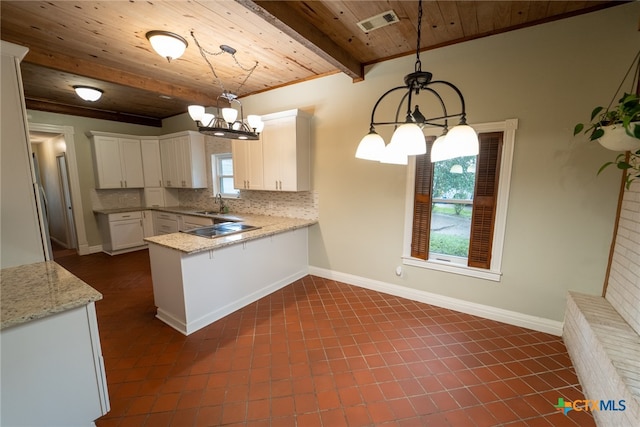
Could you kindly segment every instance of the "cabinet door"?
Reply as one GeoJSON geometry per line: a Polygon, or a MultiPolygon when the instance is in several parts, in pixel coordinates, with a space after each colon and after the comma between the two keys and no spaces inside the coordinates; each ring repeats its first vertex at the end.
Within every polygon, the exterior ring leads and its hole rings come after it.
{"type": "Polygon", "coordinates": [[[144,184],[143,167],[140,140],[136,139],[119,139],[120,151],[120,161],[124,186],[126,188],[143,188],[144,184]]]}
{"type": "Polygon", "coordinates": [[[186,136],[179,136],[178,141],[182,168],[181,175],[182,186],[186,188],[207,188],[204,135],[194,132],[188,132],[186,136]]]}
{"type": "Polygon", "coordinates": [[[234,185],[236,189],[245,189],[260,190],[264,189],[262,141],[252,141],[234,140],[232,143],[232,149],[234,181],[234,185]]]}
{"type": "Polygon", "coordinates": [[[96,188],[100,189],[119,188],[124,187],[124,181],[121,168],[121,157],[120,153],[119,142],[117,138],[99,136],[95,136],[92,140],[94,148],[94,158],[96,170],[96,188]]]}
{"type": "Polygon", "coordinates": [[[247,147],[244,140],[232,140],[232,147],[233,172],[234,180],[234,187],[237,189],[248,189],[248,159],[247,147]]]}
{"type": "Polygon", "coordinates": [[[143,166],[144,184],[145,187],[162,187],[162,171],[160,149],[160,145],[158,140],[141,140],[141,149],[143,166]]]}
{"type": "Polygon", "coordinates": [[[154,236],[154,228],[153,215],[153,211],[143,211],[142,213],[143,217],[142,221],[143,225],[143,235],[145,238],[154,236]]]}
{"type": "Polygon", "coordinates": [[[176,157],[176,148],[172,138],[160,140],[161,160],[161,165],[164,187],[181,187],[178,177],[178,165],[176,157]]]}
{"type": "Polygon", "coordinates": [[[266,122],[262,135],[263,140],[264,174],[265,188],[271,190],[278,190],[297,191],[297,185],[296,130],[296,117],[285,117],[266,122]]]}
{"type": "Polygon", "coordinates": [[[119,250],[144,245],[144,240],[142,220],[140,219],[132,219],[128,220],[112,221],[109,223],[111,236],[112,250],[119,250]]]}

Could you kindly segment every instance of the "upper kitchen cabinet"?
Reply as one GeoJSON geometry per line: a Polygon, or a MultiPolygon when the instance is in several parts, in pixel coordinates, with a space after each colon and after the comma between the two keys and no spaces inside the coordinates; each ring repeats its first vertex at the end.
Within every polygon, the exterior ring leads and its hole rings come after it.
{"type": "Polygon", "coordinates": [[[125,138],[120,135],[92,131],[88,133],[90,137],[93,149],[94,170],[96,177],[96,189],[129,188],[144,188],[143,168],[140,139],[125,138]]]}
{"type": "Polygon", "coordinates": [[[311,116],[301,110],[296,109],[262,116],[265,126],[261,134],[263,155],[264,189],[276,191],[308,191],[310,187],[310,124],[311,116]]]}
{"type": "Polygon", "coordinates": [[[261,141],[247,140],[232,140],[232,147],[234,187],[238,189],[264,190],[263,161],[263,151],[261,141]]]}
{"type": "Polygon", "coordinates": [[[160,137],[160,146],[161,160],[163,183],[165,187],[174,188],[207,188],[204,135],[193,131],[186,131],[177,133],[166,135],[160,137]]]}
{"type": "Polygon", "coordinates": [[[152,139],[141,139],[141,149],[143,166],[144,184],[144,188],[155,187],[162,187],[162,172],[159,140],[156,138],[152,139]]]}

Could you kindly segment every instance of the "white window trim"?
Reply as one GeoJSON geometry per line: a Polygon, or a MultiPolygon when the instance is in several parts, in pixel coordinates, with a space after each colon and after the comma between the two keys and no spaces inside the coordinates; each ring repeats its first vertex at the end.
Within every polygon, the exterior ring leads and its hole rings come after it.
{"type": "MultiPolygon", "coordinates": [[[[415,184],[415,156],[410,156],[407,171],[405,207],[405,220],[402,262],[406,265],[452,273],[500,282],[502,274],[502,258],[506,225],[512,166],[515,141],[515,132],[518,126],[518,119],[508,119],[501,122],[475,124],[471,125],[478,133],[503,132],[503,143],[500,170],[498,192],[491,261],[491,265],[489,269],[476,268],[444,261],[419,259],[411,256],[411,247],[415,184]]],[[[438,128],[429,128],[424,130],[425,136],[439,136],[442,130],[438,128]]]]}
{"type": "Polygon", "coordinates": [[[221,190],[219,182],[218,168],[219,158],[223,157],[226,158],[232,158],[232,153],[217,153],[211,155],[211,165],[212,181],[213,197],[215,197],[220,193],[223,198],[231,199],[235,199],[239,198],[239,195],[227,193],[221,193],[221,190]]]}

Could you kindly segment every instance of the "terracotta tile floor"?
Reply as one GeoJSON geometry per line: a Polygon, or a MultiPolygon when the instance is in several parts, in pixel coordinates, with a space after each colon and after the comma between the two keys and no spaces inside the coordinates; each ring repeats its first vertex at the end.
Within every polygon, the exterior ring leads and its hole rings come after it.
{"type": "Polygon", "coordinates": [[[569,401],[584,397],[561,338],[310,276],[306,277],[185,338],[155,318],[147,250],[111,257],[104,254],[66,256],[55,260],[104,294],[104,299],[96,304],[112,411],[97,421],[97,427],[128,426],[343,426],[594,426],[590,413],[571,411],[567,417],[553,408],[560,396],[569,401]]]}

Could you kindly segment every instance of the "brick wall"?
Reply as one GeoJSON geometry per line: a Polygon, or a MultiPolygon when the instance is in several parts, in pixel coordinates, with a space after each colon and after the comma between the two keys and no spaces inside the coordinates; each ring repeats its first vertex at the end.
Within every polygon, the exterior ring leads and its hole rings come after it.
{"type": "Polygon", "coordinates": [[[606,294],[606,298],[632,328],[640,335],[640,180],[638,178],[624,194],[615,246],[606,294]]]}

